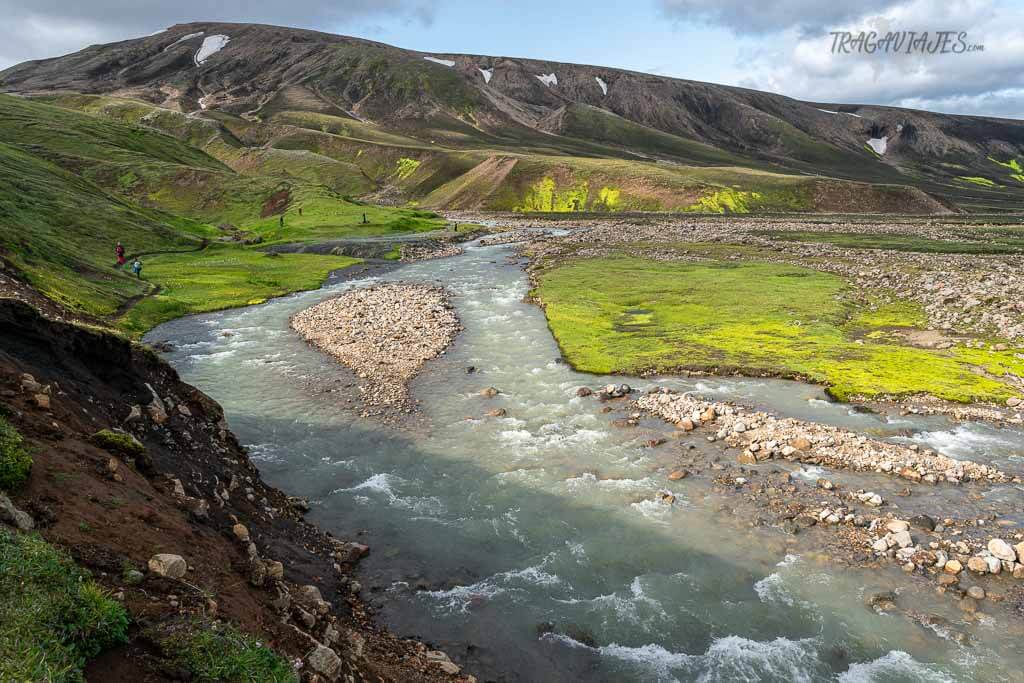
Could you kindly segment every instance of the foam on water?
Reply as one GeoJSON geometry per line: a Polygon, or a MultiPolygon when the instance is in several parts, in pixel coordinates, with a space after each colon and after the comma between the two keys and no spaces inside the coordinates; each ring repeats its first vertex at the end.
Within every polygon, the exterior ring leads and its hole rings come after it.
{"type": "Polygon", "coordinates": [[[911,683],[954,683],[954,679],[915,659],[903,651],[891,651],[884,656],[869,662],[852,664],[847,671],[839,675],[838,683],[888,683],[896,681],[911,683]]]}

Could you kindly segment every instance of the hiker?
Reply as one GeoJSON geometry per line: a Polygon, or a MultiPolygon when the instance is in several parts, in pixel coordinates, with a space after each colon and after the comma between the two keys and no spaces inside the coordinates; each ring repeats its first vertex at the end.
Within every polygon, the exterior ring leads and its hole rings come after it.
{"type": "Polygon", "coordinates": [[[115,248],[115,252],[117,257],[117,266],[120,267],[124,265],[126,261],[125,258],[125,249],[122,244],[122,243],[118,241],[115,248]]]}
{"type": "Polygon", "coordinates": [[[280,227],[284,227],[284,217],[283,213],[280,217],[279,221],[280,227]]]}
{"type": "Polygon", "coordinates": [[[302,207],[298,207],[298,212],[299,216],[302,216],[303,211],[302,207]]]}
{"type": "Polygon", "coordinates": [[[136,259],[133,263],[131,267],[132,272],[137,276],[137,278],[141,279],[142,264],[140,260],[136,259]]]}

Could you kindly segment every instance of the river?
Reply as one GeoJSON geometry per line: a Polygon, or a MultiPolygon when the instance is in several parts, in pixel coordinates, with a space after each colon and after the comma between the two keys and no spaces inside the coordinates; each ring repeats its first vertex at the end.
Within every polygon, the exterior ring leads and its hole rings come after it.
{"type": "MultiPolygon", "coordinates": [[[[672,429],[651,419],[629,430],[612,425],[624,408],[604,413],[598,400],[576,397],[576,388],[611,381],[575,372],[562,362],[541,310],[523,301],[529,284],[510,247],[471,245],[461,257],[409,264],[367,281],[329,280],[322,289],[276,299],[259,306],[181,319],[156,328],[146,339],[171,341],[176,348],[166,356],[184,378],[222,403],[231,426],[269,482],[314,504],[309,519],[340,536],[368,543],[373,550],[362,566],[363,594],[391,630],[438,645],[483,681],[1019,681],[1024,665],[1020,626],[985,618],[969,627],[970,643],[954,637],[961,615],[950,598],[936,596],[932,583],[907,579],[898,568],[837,570],[803,541],[754,524],[759,511],[714,494],[705,476],[670,483],[665,476],[684,448],[714,455],[722,447],[695,435],[646,449],[642,442],[672,429]],[[441,283],[450,289],[465,330],[445,355],[429,363],[411,387],[422,413],[412,429],[389,428],[362,418],[340,389],[354,380],[330,359],[306,346],[288,327],[288,316],[340,291],[378,280],[441,283]],[[927,628],[903,613],[881,615],[864,606],[868,595],[898,588],[900,604],[935,617],[927,628]],[[655,499],[659,490],[671,490],[677,501],[671,506],[655,499]],[[507,409],[505,418],[481,418],[493,406],[507,409]],[[478,395],[488,385],[502,391],[494,400],[478,395]]],[[[888,418],[826,401],[819,388],[792,382],[733,378],[648,380],[617,378],[641,389],[657,384],[765,407],[787,415],[839,424],[877,436],[906,439],[1020,472],[1024,433],[976,424],[952,425],[943,418],[888,418]]],[[[1021,490],[1006,485],[985,495],[1020,511],[1021,490]]],[[[887,497],[899,484],[861,475],[887,497]]],[[[900,503],[905,509],[935,504],[925,496],[900,503]]],[[[821,476],[818,470],[785,464],[799,476],[821,476]]],[[[855,474],[829,473],[837,481],[856,481],[855,474]]],[[[938,486],[932,496],[954,495],[938,486]]]]}

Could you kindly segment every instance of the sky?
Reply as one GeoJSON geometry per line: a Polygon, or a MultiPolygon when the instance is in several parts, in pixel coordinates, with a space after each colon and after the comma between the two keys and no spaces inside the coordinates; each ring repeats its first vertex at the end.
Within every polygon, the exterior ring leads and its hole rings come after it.
{"type": "Polygon", "coordinates": [[[944,112],[1024,119],[1024,0],[792,0],[634,0],[628,3],[599,0],[369,0],[160,0],[0,0],[0,69],[27,60],[63,55],[90,45],[146,35],[176,23],[213,20],[278,24],[357,36],[421,51],[510,56],[599,65],[765,90],[816,102],[896,105],[944,112]],[[832,32],[888,32],[964,32],[966,44],[983,46],[983,50],[943,54],[834,53],[832,32]]]}

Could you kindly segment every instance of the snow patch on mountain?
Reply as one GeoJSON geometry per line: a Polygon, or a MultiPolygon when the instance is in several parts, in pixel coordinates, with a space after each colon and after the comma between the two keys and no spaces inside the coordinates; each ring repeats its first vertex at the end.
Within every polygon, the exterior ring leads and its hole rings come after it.
{"type": "Polygon", "coordinates": [[[451,67],[455,67],[455,62],[451,60],[442,59],[428,56],[423,57],[424,60],[439,64],[444,66],[451,67]]]}
{"type": "Polygon", "coordinates": [[[489,69],[477,68],[483,76],[485,83],[489,83],[493,75],[493,68],[489,69]]]}
{"type": "Polygon", "coordinates": [[[179,38],[168,46],[164,48],[164,52],[165,51],[185,41],[202,36],[205,33],[203,31],[187,34],[179,38]]]}
{"type": "Polygon", "coordinates": [[[608,89],[606,82],[599,77],[595,76],[595,79],[602,91],[604,95],[607,95],[608,89]]]}
{"type": "Polygon", "coordinates": [[[867,141],[867,143],[877,154],[882,155],[886,152],[888,137],[882,137],[880,138],[872,138],[867,141]]]}
{"type": "Polygon", "coordinates": [[[219,34],[206,37],[203,42],[200,48],[195,54],[194,59],[196,66],[202,65],[209,57],[223,49],[231,39],[228,36],[219,34]]]}
{"type": "Polygon", "coordinates": [[[549,87],[554,86],[558,84],[558,80],[556,74],[552,72],[553,73],[541,75],[536,75],[536,77],[543,83],[549,87]]]}

